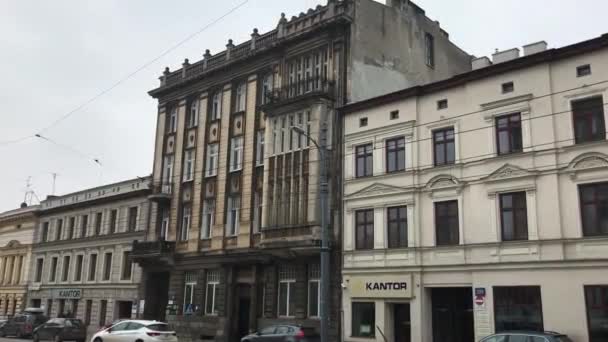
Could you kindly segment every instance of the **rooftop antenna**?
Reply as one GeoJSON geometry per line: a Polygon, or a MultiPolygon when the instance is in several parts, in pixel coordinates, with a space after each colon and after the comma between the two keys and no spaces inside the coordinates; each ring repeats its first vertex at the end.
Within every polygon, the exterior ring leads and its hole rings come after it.
{"type": "Polygon", "coordinates": [[[52,190],[51,195],[55,195],[56,187],[56,179],[58,175],[58,173],[54,172],[51,173],[52,177],[52,190]]]}
{"type": "Polygon", "coordinates": [[[26,178],[26,188],[24,196],[23,205],[28,206],[32,204],[32,200],[34,195],[34,192],[31,187],[31,176],[28,176],[27,180],[26,178]]]}

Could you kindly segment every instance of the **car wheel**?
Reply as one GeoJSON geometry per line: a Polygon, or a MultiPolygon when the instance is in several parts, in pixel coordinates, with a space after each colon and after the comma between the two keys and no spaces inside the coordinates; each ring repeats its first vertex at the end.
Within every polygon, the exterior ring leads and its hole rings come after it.
{"type": "Polygon", "coordinates": [[[102,339],[100,337],[96,337],[93,341],[94,342],[102,342],[102,339]]]}
{"type": "Polygon", "coordinates": [[[37,333],[36,333],[34,334],[33,335],[33,342],[38,342],[40,341],[39,337],[37,333]]]}
{"type": "Polygon", "coordinates": [[[58,335],[55,335],[54,340],[54,342],[62,342],[62,338],[58,335]]]}

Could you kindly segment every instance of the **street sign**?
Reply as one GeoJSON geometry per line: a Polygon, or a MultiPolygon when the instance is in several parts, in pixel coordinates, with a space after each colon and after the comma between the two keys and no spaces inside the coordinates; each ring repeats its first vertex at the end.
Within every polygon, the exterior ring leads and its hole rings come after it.
{"type": "Polygon", "coordinates": [[[484,305],[485,301],[485,297],[483,296],[476,296],[474,301],[476,305],[480,306],[484,305]]]}

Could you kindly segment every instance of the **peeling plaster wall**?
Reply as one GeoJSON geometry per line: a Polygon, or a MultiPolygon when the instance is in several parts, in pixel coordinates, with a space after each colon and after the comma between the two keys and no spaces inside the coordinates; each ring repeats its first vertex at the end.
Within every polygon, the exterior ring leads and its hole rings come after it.
{"type": "Polygon", "coordinates": [[[438,24],[426,17],[423,11],[415,5],[411,4],[403,7],[397,2],[392,7],[370,0],[355,0],[354,4],[355,8],[355,19],[351,30],[350,70],[348,102],[359,101],[401,89],[450,77],[456,74],[469,71],[471,56],[450,42],[438,24]],[[426,31],[434,36],[435,48],[435,64],[433,69],[425,64],[425,35],[426,31]]]}

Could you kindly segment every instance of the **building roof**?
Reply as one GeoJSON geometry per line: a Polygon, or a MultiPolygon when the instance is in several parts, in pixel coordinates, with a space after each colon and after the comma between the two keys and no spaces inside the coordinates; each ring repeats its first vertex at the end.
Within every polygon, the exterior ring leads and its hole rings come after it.
{"type": "Polygon", "coordinates": [[[40,209],[40,205],[32,205],[34,206],[29,206],[21,208],[11,210],[0,213],[0,221],[10,220],[17,219],[33,215],[40,209]]]}
{"type": "Polygon", "coordinates": [[[381,105],[387,104],[413,97],[429,94],[465,84],[470,82],[529,67],[543,63],[555,61],[587,53],[608,47],[608,32],[598,37],[563,47],[550,49],[538,53],[525,56],[471,71],[457,75],[447,79],[427,84],[407,88],[365,100],[348,104],[339,108],[339,110],[343,115],[375,107],[381,105]]]}

